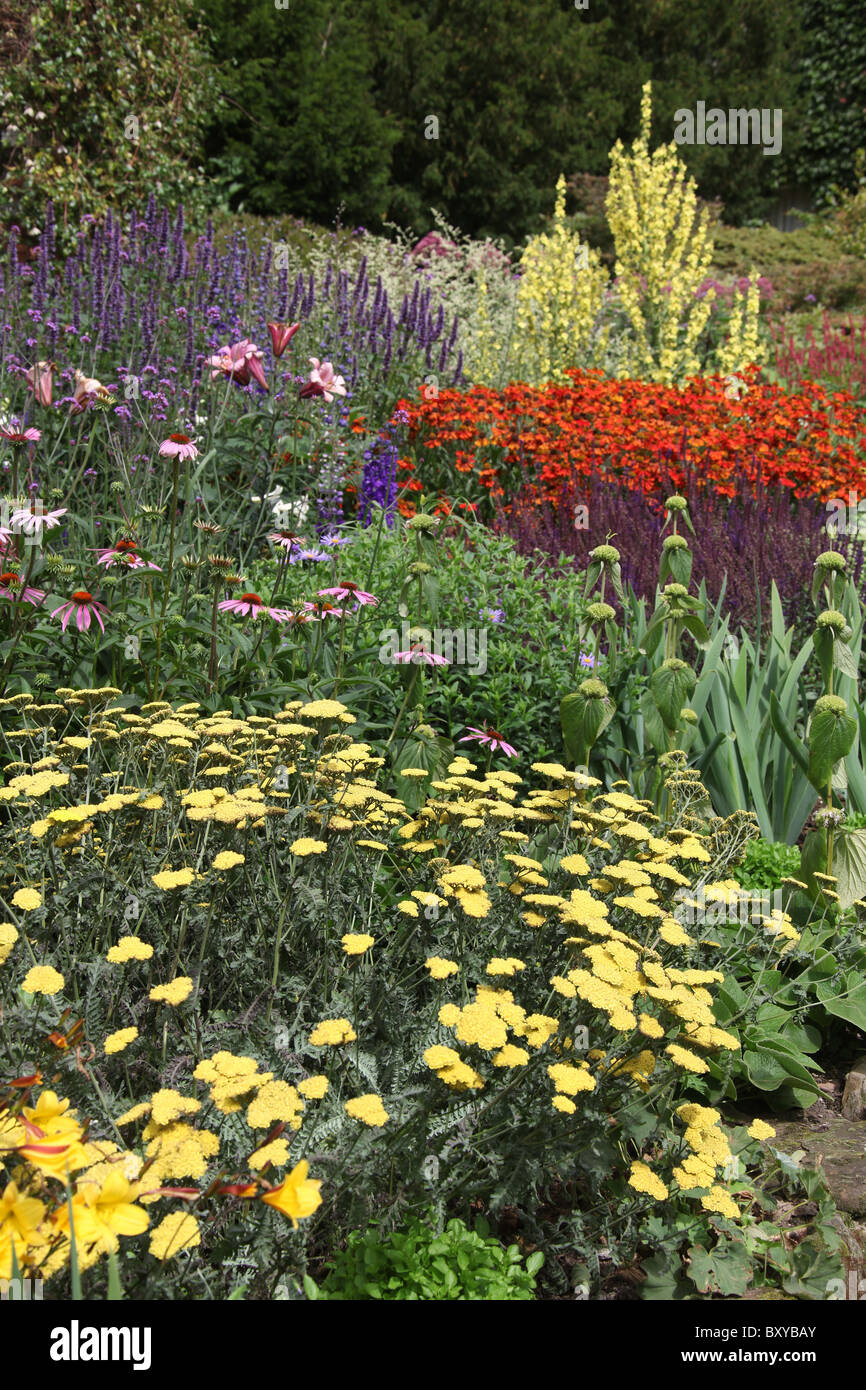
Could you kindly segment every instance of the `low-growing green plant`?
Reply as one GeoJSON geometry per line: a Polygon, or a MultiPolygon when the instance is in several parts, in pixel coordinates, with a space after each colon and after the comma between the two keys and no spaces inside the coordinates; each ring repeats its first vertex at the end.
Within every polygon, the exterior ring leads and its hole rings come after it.
{"type": "Polygon", "coordinates": [[[799,867],[800,858],[798,849],[783,842],[774,843],[761,838],[748,843],[743,861],[732,868],[732,875],[738,882],[747,887],[772,890],[780,886],[781,880],[786,876],[794,875],[799,867]]]}
{"type": "Polygon", "coordinates": [[[308,1297],[333,1301],[368,1300],[444,1301],[449,1300],[531,1300],[535,1295],[535,1276],[545,1261],[543,1253],[536,1251],[525,1260],[518,1244],[505,1247],[491,1234],[488,1222],[481,1217],[471,1230],[461,1218],[454,1218],[437,1230],[434,1209],[426,1220],[418,1219],[384,1237],[376,1226],[349,1233],[346,1248],[329,1261],[330,1271],[318,1289],[309,1278],[305,1284],[308,1297]]]}
{"type": "Polygon", "coordinates": [[[700,1297],[744,1298],[749,1290],[777,1289],[796,1298],[826,1300],[833,1281],[842,1275],[841,1242],[835,1205],[820,1171],[801,1166],[801,1160],[774,1146],[770,1138],[760,1146],[744,1126],[732,1129],[734,1153],[729,1165],[733,1185],[753,1195],[753,1206],[738,1226],[717,1217],[706,1218],[702,1228],[694,1222],[680,1239],[658,1229],[659,1249],[641,1262],[646,1278],[640,1289],[643,1299],[666,1301],[700,1297]],[[758,1182],[746,1172],[761,1148],[762,1171],[758,1182]],[[676,1249],[685,1257],[681,1264],[674,1256],[676,1249]]]}

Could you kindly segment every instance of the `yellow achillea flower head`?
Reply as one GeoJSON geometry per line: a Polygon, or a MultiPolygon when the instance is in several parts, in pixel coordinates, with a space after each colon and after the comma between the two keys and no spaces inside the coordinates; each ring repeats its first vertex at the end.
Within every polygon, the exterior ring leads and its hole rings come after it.
{"type": "Polygon", "coordinates": [[[198,1247],[201,1242],[200,1226],[195,1216],[190,1211],[176,1211],[168,1214],[151,1233],[149,1245],[149,1253],[163,1262],[184,1250],[198,1247]]]}
{"type": "Polygon", "coordinates": [[[154,1002],[164,1002],[172,1006],[178,1006],[188,998],[194,988],[194,983],[191,977],[178,977],[171,982],[152,988],[149,993],[149,998],[154,1002]]]}
{"type": "Polygon", "coordinates": [[[680,946],[693,944],[692,938],[685,931],[679,922],[674,917],[665,917],[659,927],[659,937],[669,945],[680,946]]]}
{"type": "Polygon", "coordinates": [[[351,1099],[346,1102],[344,1108],[351,1117],[359,1120],[371,1127],[380,1127],[387,1123],[389,1117],[379,1096],[374,1093],[370,1093],[363,1096],[351,1099]]]}
{"type": "Polygon", "coordinates": [[[701,1206],[708,1211],[714,1211],[732,1219],[737,1219],[740,1215],[740,1211],[729,1192],[719,1186],[712,1186],[709,1192],[701,1197],[701,1206]]]}
{"type": "Polygon", "coordinates": [[[569,873],[582,876],[590,873],[590,867],[587,861],[582,854],[574,853],[563,858],[560,862],[560,867],[569,873]]]}
{"type": "Polygon", "coordinates": [[[639,1017],[638,1024],[638,1028],[641,1033],[648,1038],[657,1039],[664,1036],[665,1030],[658,1020],[643,1012],[639,1017]]]}
{"type": "Polygon", "coordinates": [[[480,891],[485,887],[486,881],[483,874],[477,869],[471,866],[463,865],[456,865],[445,868],[440,877],[440,883],[446,893],[453,892],[459,888],[472,892],[480,891]]]}
{"type": "Polygon", "coordinates": [[[511,1044],[507,1044],[493,1056],[493,1066],[509,1068],[526,1065],[529,1060],[529,1053],[524,1049],[511,1044]]]}
{"type": "Polygon", "coordinates": [[[486,967],[486,974],[493,976],[512,976],[519,971],[525,970],[525,963],[516,958],[505,958],[493,957],[486,967]]]}
{"type": "Polygon", "coordinates": [[[447,1003],[440,1008],[438,1015],[438,1021],[445,1027],[453,1028],[459,1020],[460,1014],[460,1010],[459,1006],[453,1003],[447,1003]]]}
{"type": "Polygon", "coordinates": [[[765,1140],[776,1136],[776,1130],[770,1125],[760,1119],[756,1119],[748,1128],[747,1133],[753,1138],[757,1140],[765,1140]]]}
{"type": "Polygon", "coordinates": [[[133,936],[127,936],[121,938],[115,946],[111,947],[107,953],[106,960],[111,963],[125,963],[132,960],[148,960],[154,955],[154,948],[137,937],[133,936]]]}
{"type": "Polygon", "coordinates": [[[435,1045],[428,1048],[423,1054],[426,1065],[432,1070],[439,1070],[444,1067],[457,1063],[461,1061],[460,1055],[455,1049],[440,1045],[435,1045]]]}
{"type": "Polygon", "coordinates": [[[195,873],[191,868],[186,867],[177,871],[165,870],[151,876],[154,883],[165,892],[178,887],[188,886],[194,881],[195,873]]]}
{"type": "Polygon", "coordinates": [[[149,1114],[151,1107],[149,1102],[141,1102],[129,1109],[116,1119],[114,1123],[118,1127],[138,1120],[149,1114]]]}
{"type": "Polygon", "coordinates": [[[486,917],[490,911],[492,906],[491,900],[484,891],[475,891],[457,887],[452,891],[466,916],[478,919],[486,917]]]}
{"type": "Polygon", "coordinates": [[[458,1091],[483,1088],[484,1083],[483,1079],[473,1068],[462,1061],[458,1061],[437,1071],[437,1075],[445,1084],[458,1091]]]}
{"type": "Polygon", "coordinates": [[[290,847],[290,852],[294,855],[300,857],[305,857],[314,854],[322,854],[326,852],[328,847],[326,842],[308,837],[301,837],[292,843],[290,847]]]}
{"type": "Polygon", "coordinates": [[[321,1075],[304,1079],[298,1083],[297,1089],[301,1095],[308,1099],[323,1099],[330,1085],[327,1077],[321,1075]]]}
{"type": "Polygon", "coordinates": [[[9,923],[0,923],[0,965],[4,964],[13,949],[15,944],[18,939],[19,933],[13,924],[9,923]]]}
{"type": "Polygon", "coordinates": [[[161,1089],[154,1093],[151,1099],[151,1114],[153,1124],[161,1127],[172,1123],[183,1115],[196,1113],[201,1110],[201,1102],[194,1098],[183,1096],[174,1089],[161,1089]]]}
{"type": "Polygon", "coordinates": [[[315,722],[326,722],[333,719],[338,719],[344,723],[356,723],[356,718],[351,715],[346,706],[335,700],[319,700],[302,705],[297,712],[300,717],[309,719],[315,722]]]}
{"type": "Polygon", "coordinates": [[[21,987],[26,993],[34,994],[55,995],[64,988],[65,982],[63,975],[55,969],[49,966],[35,966],[30,969],[22,982],[21,987]]]}
{"type": "Polygon", "coordinates": [[[289,1142],[281,1137],[264,1145],[249,1158],[248,1165],[253,1171],[260,1171],[269,1165],[282,1166],[288,1161],[289,1151],[289,1142]]]}
{"type": "Polygon", "coordinates": [[[558,1020],[541,1014],[532,1014],[527,1016],[520,1022],[513,1025],[513,1030],[517,1036],[525,1038],[530,1047],[541,1048],[558,1029],[559,1025],[558,1020]]]}
{"type": "Polygon", "coordinates": [[[14,893],[11,900],[13,905],[23,911],[31,911],[39,908],[42,904],[42,899],[41,895],[37,890],[30,888],[21,888],[14,893]]]}
{"type": "Polygon", "coordinates": [[[507,1038],[507,1028],[490,1005],[484,1001],[476,999],[474,1003],[465,1006],[461,1011],[456,1026],[456,1035],[459,1040],[468,1043],[474,1043],[486,1051],[492,1051],[505,1045],[507,1038]]]}
{"type": "Polygon", "coordinates": [[[414,918],[418,918],[419,914],[419,908],[417,903],[411,899],[404,899],[397,903],[397,910],[405,915],[414,918]]]}
{"type": "Polygon", "coordinates": [[[349,956],[362,955],[375,944],[375,939],[368,934],[346,933],[341,939],[344,952],[349,956]]]}
{"type": "Polygon", "coordinates": [[[269,1080],[259,1089],[255,1098],[250,1103],[247,1110],[247,1122],[251,1128],[267,1128],[277,1122],[286,1122],[294,1126],[303,1108],[303,1101],[295,1088],[282,1080],[269,1080]]]}
{"type": "Polygon", "coordinates": [[[705,1073],[709,1071],[708,1063],[689,1050],[672,1043],[665,1050],[675,1064],[686,1070],[697,1073],[705,1073]]]}
{"type": "Polygon", "coordinates": [[[595,1089],[596,1083],[586,1067],[579,1067],[564,1063],[560,1063],[547,1067],[548,1074],[554,1082],[555,1087],[558,1092],[570,1095],[574,1095],[582,1091],[591,1091],[595,1089]]]}
{"type": "Polygon", "coordinates": [[[139,1035],[138,1029],[133,1026],[113,1032],[105,1038],[104,1051],[108,1055],[120,1052],[130,1045],[139,1035]]]}
{"type": "Polygon", "coordinates": [[[425,966],[434,980],[443,980],[460,971],[457,963],[448,959],[436,956],[426,958],[425,966]]]}
{"type": "Polygon", "coordinates": [[[217,854],[213,861],[213,868],[223,871],[233,868],[245,862],[245,856],[236,852],[229,850],[224,850],[217,854]]]}
{"type": "Polygon", "coordinates": [[[662,1180],[644,1163],[640,1161],[634,1161],[631,1165],[631,1171],[628,1183],[636,1190],[646,1194],[658,1200],[665,1200],[669,1195],[668,1189],[662,1180]]]}
{"type": "Polygon", "coordinates": [[[355,1041],[357,1036],[350,1022],[344,1018],[321,1021],[314,1028],[309,1037],[309,1041],[312,1046],[333,1046],[355,1041]]]}

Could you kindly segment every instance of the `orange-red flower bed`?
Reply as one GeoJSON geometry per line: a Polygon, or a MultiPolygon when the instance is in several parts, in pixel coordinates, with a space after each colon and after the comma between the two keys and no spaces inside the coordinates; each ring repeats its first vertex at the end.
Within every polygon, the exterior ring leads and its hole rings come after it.
{"type": "MultiPolygon", "coordinates": [[[[805,382],[793,394],[761,380],[757,367],[740,374],[747,387],[736,399],[739,388],[724,378],[693,378],[681,389],[634,380],[609,380],[597,372],[569,371],[569,385],[534,388],[516,383],[500,391],[477,386],[467,391],[447,390],[428,400],[398,403],[409,416],[410,457],[399,460],[401,485],[408,491],[438,496],[437,510],[449,512],[458,496],[464,506],[505,506],[519,488],[535,484],[539,500],[555,500],[565,480],[583,476],[600,467],[627,485],[653,490],[663,475],[683,483],[687,472],[723,495],[733,496],[738,478],[789,488],[796,497],[847,497],[849,489],[866,496],[866,412],[847,391],[829,392],[815,383],[805,382]]],[[[409,515],[416,509],[405,493],[399,509],[409,515]]]]}

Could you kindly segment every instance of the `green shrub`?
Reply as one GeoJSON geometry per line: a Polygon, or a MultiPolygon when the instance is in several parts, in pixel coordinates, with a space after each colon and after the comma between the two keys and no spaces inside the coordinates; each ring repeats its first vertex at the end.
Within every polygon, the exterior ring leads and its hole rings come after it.
{"type": "Polygon", "coordinates": [[[761,839],[749,842],[743,862],[732,869],[732,875],[742,886],[771,890],[777,888],[784,877],[796,877],[799,867],[800,857],[798,848],[782,842],[776,843],[761,839]]]}
{"type": "Polygon", "coordinates": [[[450,1219],[442,1231],[433,1228],[434,1213],[431,1208],[430,1221],[418,1220],[383,1240],[377,1227],[349,1233],[346,1249],[330,1262],[331,1270],[323,1286],[314,1293],[308,1280],[307,1289],[311,1297],[339,1301],[376,1299],[416,1301],[473,1300],[525,1301],[534,1298],[535,1276],[545,1260],[540,1251],[531,1255],[524,1265],[520,1249],[515,1243],[506,1249],[489,1232],[489,1224],[482,1218],[471,1231],[461,1219],[450,1219]]]}
{"type": "Polygon", "coordinates": [[[142,0],[121,10],[89,0],[6,0],[3,17],[8,26],[0,47],[0,95],[0,170],[4,184],[4,213],[27,233],[43,226],[46,199],[54,200],[61,249],[73,246],[80,218],[143,206],[152,193],[158,204],[184,204],[191,221],[203,212],[205,188],[200,147],[214,92],[215,74],[190,23],[190,0],[142,0]]]}

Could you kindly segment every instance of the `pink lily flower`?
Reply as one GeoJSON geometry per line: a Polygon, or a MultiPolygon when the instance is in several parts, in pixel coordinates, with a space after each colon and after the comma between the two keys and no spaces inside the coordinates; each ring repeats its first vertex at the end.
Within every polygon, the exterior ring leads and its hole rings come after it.
{"type": "Polygon", "coordinates": [[[177,433],[169,436],[161,445],[159,449],[159,456],[175,457],[182,461],[189,459],[194,459],[198,457],[199,452],[195,444],[189,437],[182,433],[177,433]]]}
{"type": "Polygon", "coordinates": [[[269,321],[267,325],[272,341],[273,353],[276,358],[281,357],[289,345],[294,335],[299,329],[300,323],[289,324],[269,321]]]}
{"type": "Polygon", "coordinates": [[[461,738],[457,742],[477,741],[483,746],[488,746],[494,752],[500,749],[508,756],[517,756],[517,750],[505,741],[502,735],[495,730],[489,728],[479,729],[473,726],[468,726],[471,731],[468,735],[461,738]]]}
{"type": "Polygon", "coordinates": [[[356,606],[377,605],[379,600],[371,594],[361,590],[358,585],[350,581],[343,581],[337,586],[318,592],[319,597],[336,597],[342,601],[355,600],[356,606]]]}
{"type": "Polygon", "coordinates": [[[309,375],[308,381],[301,389],[299,395],[303,399],[322,395],[327,402],[331,402],[334,395],[346,396],[346,385],[342,376],[336,375],[332,363],[325,361],[320,363],[319,359],[311,358],[309,360],[313,368],[309,375]]]}
{"type": "Polygon", "coordinates": [[[218,604],[218,610],[235,613],[241,616],[249,616],[257,618],[263,615],[268,615],[275,621],[280,623],[291,621],[294,616],[289,610],[268,607],[257,594],[250,592],[242,594],[238,599],[230,599],[222,601],[218,604]]]}
{"type": "Polygon", "coordinates": [[[108,610],[102,604],[95,601],[90,593],[84,590],[74,591],[70,600],[51,612],[52,619],[58,614],[63,613],[61,627],[64,632],[70,620],[74,613],[79,632],[89,630],[92,616],[95,616],[104,634],[104,628],[101,613],[108,614],[108,610]]]}
{"type": "Polygon", "coordinates": [[[28,602],[35,606],[39,605],[46,596],[45,592],[32,587],[26,587],[22,589],[17,587],[20,583],[20,576],[13,572],[0,573],[0,596],[14,602],[28,602]]]}
{"type": "Polygon", "coordinates": [[[75,375],[75,383],[74,398],[78,412],[83,410],[88,403],[93,404],[97,401],[105,404],[111,399],[109,393],[105,387],[98,379],[85,377],[80,371],[76,370],[75,375]]]}
{"type": "Polygon", "coordinates": [[[55,364],[48,361],[39,361],[25,373],[25,379],[34,396],[37,403],[43,406],[51,406],[53,395],[53,373],[55,364]]]}
{"type": "Polygon", "coordinates": [[[265,391],[269,389],[261,363],[264,353],[253,343],[246,338],[233,345],[221,347],[217,355],[208,358],[208,365],[212,367],[212,380],[222,373],[243,386],[248,385],[252,376],[265,391]]]}

